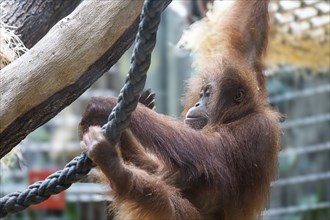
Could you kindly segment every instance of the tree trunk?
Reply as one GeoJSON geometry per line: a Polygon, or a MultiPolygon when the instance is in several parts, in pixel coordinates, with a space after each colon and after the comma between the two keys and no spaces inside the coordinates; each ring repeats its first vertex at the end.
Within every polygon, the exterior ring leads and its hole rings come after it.
{"type": "Polygon", "coordinates": [[[74,10],[81,1],[81,0],[15,0],[5,0],[2,4],[4,11],[4,16],[2,19],[6,24],[17,27],[15,33],[20,36],[21,39],[27,48],[30,48],[38,42],[49,30],[52,27],[61,19],[66,16],[74,10]]]}
{"type": "Polygon", "coordinates": [[[21,57],[1,70],[1,82],[0,92],[1,96],[0,117],[0,159],[32,131],[49,120],[78,97],[111,66],[117,62],[120,57],[129,47],[134,40],[138,24],[138,18],[143,4],[142,0],[132,1],[83,1],[71,14],[60,21],[33,47],[21,57]]]}

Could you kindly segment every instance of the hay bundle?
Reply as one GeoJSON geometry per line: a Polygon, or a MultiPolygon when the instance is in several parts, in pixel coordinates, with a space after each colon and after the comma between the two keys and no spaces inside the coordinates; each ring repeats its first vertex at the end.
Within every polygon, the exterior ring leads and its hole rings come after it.
{"type": "MultiPolygon", "coordinates": [[[[8,25],[3,22],[3,15],[0,20],[0,69],[4,68],[7,65],[12,62],[16,59],[21,55],[27,51],[27,49],[24,45],[22,41],[20,39],[14,32],[16,28],[8,25]]],[[[4,11],[1,7],[1,11],[4,15],[4,11]]]]}
{"type": "MultiPolygon", "coordinates": [[[[292,65],[298,67],[317,69],[329,68],[329,57],[330,51],[329,43],[330,39],[329,34],[330,26],[328,22],[330,17],[329,4],[325,1],[313,1],[302,0],[294,2],[284,1],[272,1],[270,4],[271,29],[269,43],[269,53],[266,59],[267,66],[273,68],[282,65],[292,65]],[[288,20],[283,20],[284,16],[288,20]],[[308,13],[313,12],[313,14],[308,13]]],[[[213,7],[207,12],[206,17],[201,20],[194,23],[183,35],[178,45],[192,51],[195,59],[195,65],[200,66],[207,65],[209,60],[221,51],[221,33],[218,28],[219,21],[226,20],[226,11],[229,10],[233,1],[215,1],[213,7]]]]}
{"type": "Polygon", "coordinates": [[[201,68],[205,65],[208,65],[210,59],[214,58],[217,53],[221,52],[221,47],[218,45],[221,45],[221,33],[219,30],[219,21],[226,19],[226,13],[230,8],[233,2],[234,1],[215,1],[206,14],[206,17],[192,24],[183,34],[177,46],[187,49],[191,51],[194,56],[194,61],[193,66],[196,68],[201,68]]]}

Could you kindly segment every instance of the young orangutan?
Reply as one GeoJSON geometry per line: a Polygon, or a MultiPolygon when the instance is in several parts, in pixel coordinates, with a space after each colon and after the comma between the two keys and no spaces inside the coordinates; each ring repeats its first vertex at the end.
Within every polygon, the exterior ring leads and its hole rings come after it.
{"type": "Polygon", "coordinates": [[[116,99],[109,97],[93,98],[82,118],[81,125],[83,136],[81,144],[88,157],[99,167],[111,185],[114,196],[113,208],[118,219],[228,219],[232,220],[255,219],[263,209],[268,198],[271,182],[277,175],[277,158],[280,140],[279,114],[272,110],[266,99],[267,94],[263,70],[262,60],[266,50],[268,33],[268,0],[238,0],[227,14],[228,19],[220,24],[223,49],[203,71],[193,79],[186,96],[187,101],[184,112],[186,116],[184,123],[174,118],[160,114],[139,103],[133,114],[130,127],[125,131],[117,145],[108,142],[104,136],[100,126],[106,123],[108,115],[116,103],[116,99]]]}

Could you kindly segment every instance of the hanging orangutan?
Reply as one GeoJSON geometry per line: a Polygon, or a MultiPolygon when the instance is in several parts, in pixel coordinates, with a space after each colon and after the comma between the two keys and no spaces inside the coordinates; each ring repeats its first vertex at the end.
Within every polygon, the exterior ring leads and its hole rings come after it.
{"type": "Polygon", "coordinates": [[[224,219],[237,220],[257,218],[264,207],[269,195],[270,183],[276,176],[280,137],[279,114],[272,110],[266,99],[267,94],[263,70],[263,58],[266,51],[268,34],[268,0],[238,0],[226,15],[226,19],[219,24],[222,38],[221,53],[217,54],[189,84],[184,109],[185,119],[183,121],[153,111],[153,96],[148,92],[142,96],[140,102],[132,116],[130,127],[124,132],[118,144],[109,143],[103,133],[101,126],[107,122],[107,118],[116,103],[116,99],[111,97],[96,97],[92,99],[80,123],[82,138],[81,144],[88,157],[97,165],[104,175],[107,183],[111,185],[114,198],[112,209],[118,219],[224,219]]]}

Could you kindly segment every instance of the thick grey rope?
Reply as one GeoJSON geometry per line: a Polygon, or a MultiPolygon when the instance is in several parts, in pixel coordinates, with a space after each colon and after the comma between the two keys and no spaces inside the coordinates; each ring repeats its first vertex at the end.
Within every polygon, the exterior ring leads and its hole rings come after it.
{"type": "MultiPolygon", "coordinates": [[[[129,74],[125,84],[118,98],[118,102],[109,117],[109,121],[104,127],[107,138],[113,143],[118,141],[123,130],[129,126],[131,115],[137,105],[140,94],[143,90],[146,78],[146,73],[150,65],[151,53],[155,45],[157,29],[160,21],[160,14],[172,0],[145,0],[140,23],[129,74]]],[[[0,218],[4,217],[11,213],[22,211],[32,204],[37,204],[48,199],[51,195],[60,193],[70,187],[72,183],[76,182],[83,178],[90,170],[94,166],[89,158],[84,153],[71,161],[61,170],[47,177],[45,180],[37,182],[29,186],[25,191],[12,193],[1,198],[0,201],[0,218]]]]}
{"type": "Polygon", "coordinates": [[[5,217],[7,214],[21,211],[25,209],[29,206],[33,204],[37,204],[42,202],[48,199],[51,195],[60,193],[70,187],[72,183],[76,182],[86,176],[90,170],[93,166],[91,161],[86,155],[81,155],[76,157],[64,167],[64,169],[52,174],[42,181],[39,181],[29,186],[25,191],[12,193],[5,196],[0,199],[0,218],[5,217]]]}
{"type": "Polygon", "coordinates": [[[161,1],[157,0],[153,1],[146,1],[143,10],[141,20],[146,21],[140,23],[138,33],[136,39],[137,44],[135,46],[132,58],[131,65],[126,82],[118,97],[118,102],[112,111],[108,119],[109,122],[103,127],[108,139],[111,143],[115,143],[118,141],[123,130],[129,126],[132,112],[135,110],[141,93],[144,87],[146,79],[146,74],[151,62],[151,54],[156,42],[156,35],[159,23],[160,23],[160,16],[166,1],[161,1]]]}

